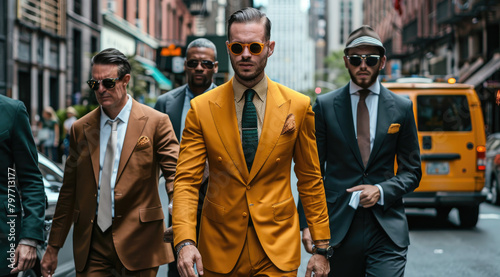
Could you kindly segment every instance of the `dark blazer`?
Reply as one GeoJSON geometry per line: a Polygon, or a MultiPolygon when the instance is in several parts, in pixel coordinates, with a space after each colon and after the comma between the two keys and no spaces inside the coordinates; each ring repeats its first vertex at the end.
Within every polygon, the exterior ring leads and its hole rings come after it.
{"type": "MultiPolygon", "coordinates": [[[[183,85],[169,92],[159,96],[154,108],[159,111],[165,113],[169,116],[177,138],[179,142],[182,136],[180,128],[181,128],[182,112],[184,106],[184,102],[188,87],[188,83],[183,85]]],[[[207,189],[208,179],[204,178],[201,189],[199,194],[198,217],[198,223],[201,216],[201,212],[207,189]]],[[[217,86],[212,83],[208,90],[215,88],[217,86]]],[[[172,192],[168,192],[170,198],[172,196],[173,190],[172,192]]],[[[170,218],[170,224],[171,222],[171,216],[170,218]]],[[[199,228],[199,225],[196,226],[199,228]]]]}
{"type": "MultiPolygon", "coordinates": [[[[178,145],[168,116],[133,100],[131,111],[118,167],[114,192],[115,196],[114,205],[115,216],[112,224],[113,242],[120,260],[127,269],[133,271],[155,267],[173,261],[173,255],[170,245],[163,242],[164,216],[158,190],[158,178],[160,169],[165,177],[167,186],[172,186],[178,154],[178,145]]],[[[55,247],[62,247],[72,223],[74,224],[73,245],[75,268],[79,272],[84,269],[88,259],[94,221],[96,215],[99,172],[100,127],[101,109],[97,108],[74,123],[70,132],[70,152],[65,166],[64,179],[57,204],[48,244],[55,247]]]]}
{"type": "Polygon", "coordinates": [[[29,121],[29,117],[23,102],[0,95],[0,224],[0,276],[8,275],[13,268],[9,267],[10,262],[8,258],[12,257],[19,240],[25,238],[43,241],[43,229],[45,210],[45,197],[42,176],[38,167],[38,157],[29,121]],[[13,178],[18,178],[15,186],[13,178]]]}
{"type": "MultiPolygon", "coordinates": [[[[352,194],[345,190],[360,184],[379,184],[383,189],[384,205],[375,204],[371,209],[379,223],[394,243],[400,247],[407,247],[409,243],[408,225],[404,209],[402,197],[418,187],[421,176],[421,167],[419,146],[417,133],[411,101],[395,94],[382,86],[379,97],[376,133],[373,148],[365,169],[357,143],[352,115],[351,101],[349,91],[349,85],[337,90],[318,97],[314,106],[317,144],[324,183],[331,228],[331,245],[337,245],[343,240],[351,224],[355,211],[348,204],[352,194]],[[394,175],[394,161],[397,156],[398,171],[394,175]]],[[[302,219],[302,227],[307,227],[302,219]]]]}
{"type": "Polygon", "coordinates": [[[158,97],[157,103],[155,104],[154,108],[159,111],[168,114],[172,123],[176,137],[179,141],[182,135],[180,131],[182,116],[182,112],[184,104],[185,97],[188,86],[189,85],[185,84],[166,93],[158,97]]]}

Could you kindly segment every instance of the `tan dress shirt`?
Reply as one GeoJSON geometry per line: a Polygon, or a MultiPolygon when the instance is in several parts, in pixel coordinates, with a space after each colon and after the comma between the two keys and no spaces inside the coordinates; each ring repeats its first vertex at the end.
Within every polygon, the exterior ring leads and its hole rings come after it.
{"type": "MultiPolygon", "coordinates": [[[[258,136],[260,140],[265,112],[268,85],[267,80],[267,75],[265,75],[263,79],[256,85],[252,89],[256,91],[256,96],[254,96],[253,101],[256,109],[258,121],[258,136]]],[[[242,138],[242,131],[241,124],[242,116],[245,100],[244,93],[248,88],[243,85],[236,80],[236,78],[233,78],[233,86],[235,105],[236,112],[240,139],[242,138]]]]}

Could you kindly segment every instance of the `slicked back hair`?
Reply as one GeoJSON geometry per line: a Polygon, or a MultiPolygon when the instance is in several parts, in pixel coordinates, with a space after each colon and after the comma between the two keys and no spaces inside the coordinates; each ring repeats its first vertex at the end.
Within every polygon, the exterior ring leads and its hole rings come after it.
{"type": "Polygon", "coordinates": [[[201,47],[212,49],[214,52],[214,57],[217,62],[217,50],[215,44],[211,41],[207,39],[203,38],[199,38],[195,40],[194,40],[188,44],[186,51],[186,55],[189,50],[190,49],[194,47],[197,48],[203,48],[201,47]]]}
{"type": "Polygon", "coordinates": [[[266,41],[270,41],[271,29],[271,22],[266,14],[257,9],[250,7],[248,7],[237,11],[232,14],[228,20],[228,24],[227,31],[228,39],[230,42],[230,29],[233,23],[247,23],[251,22],[260,23],[264,23],[265,27],[265,37],[266,41]]]}
{"type": "Polygon", "coordinates": [[[121,80],[126,74],[130,74],[131,70],[131,66],[128,60],[124,54],[118,50],[114,48],[108,48],[103,50],[93,57],[92,56],[91,63],[92,66],[96,64],[107,65],[112,64],[117,65],[118,69],[118,76],[121,80]]]}

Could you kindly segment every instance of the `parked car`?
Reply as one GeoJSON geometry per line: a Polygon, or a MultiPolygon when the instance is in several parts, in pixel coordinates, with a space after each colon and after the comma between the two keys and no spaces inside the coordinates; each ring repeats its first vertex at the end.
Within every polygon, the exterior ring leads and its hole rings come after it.
{"type": "Polygon", "coordinates": [[[482,191],[484,184],[484,175],[486,160],[485,133],[483,117],[479,99],[472,86],[463,84],[453,84],[433,82],[432,80],[414,78],[403,83],[382,83],[386,87],[396,93],[407,97],[412,100],[420,147],[422,164],[422,177],[419,187],[413,192],[404,196],[405,207],[430,208],[435,208],[440,219],[447,220],[451,208],[457,208],[459,212],[460,226],[467,228],[474,227],[477,223],[479,216],[479,206],[487,197],[482,191]]]}
{"type": "Polygon", "coordinates": [[[495,133],[488,136],[486,147],[486,161],[485,180],[485,184],[484,191],[487,196],[487,200],[493,204],[500,205],[500,178],[500,133],[495,133]]]}
{"type": "MultiPolygon", "coordinates": [[[[34,277],[41,276],[40,261],[46,249],[48,236],[52,222],[53,217],[63,179],[63,171],[61,167],[39,152],[38,155],[39,168],[42,174],[46,199],[46,207],[44,231],[45,244],[40,244],[37,249],[37,261],[35,267],[29,270],[19,273],[17,277],[34,277]]],[[[72,246],[72,231],[70,231],[64,247],[60,251],[58,258],[58,267],[54,276],[75,276],[72,246]]]]}

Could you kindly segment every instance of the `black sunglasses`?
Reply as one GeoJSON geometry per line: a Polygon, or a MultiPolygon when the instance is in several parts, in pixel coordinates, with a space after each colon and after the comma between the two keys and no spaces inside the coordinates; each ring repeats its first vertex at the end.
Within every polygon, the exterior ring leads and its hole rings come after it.
{"type": "Polygon", "coordinates": [[[346,56],[352,66],[357,66],[361,65],[363,59],[364,60],[365,60],[366,65],[372,67],[378,64],[380,57],[379,55],[353,55],[349,56],[346,56]]]}
{"type": "Polygon", "coordinates": [[[114,88],[116,84],[116,80],[117,81],[121,79],[120,77],[118,78],[108,78],[101,80],[97,80],[91,79],[87,81],[87,83],[92,90],[96,91],[99,89],[99,85],[101,82],[103,86],[108,89],[114,88]]]}
{"type": "Polygon", "coordinates": [[[213,68],[215,64],[214,62],[207,60],[201,60],[203,61],[195,60],[189,60],[186,62],[186,66],[189,68],[193,69],[197,67],[200,62],[202,67],[202,68],[207,69],[213,69],[213,68]]]}

